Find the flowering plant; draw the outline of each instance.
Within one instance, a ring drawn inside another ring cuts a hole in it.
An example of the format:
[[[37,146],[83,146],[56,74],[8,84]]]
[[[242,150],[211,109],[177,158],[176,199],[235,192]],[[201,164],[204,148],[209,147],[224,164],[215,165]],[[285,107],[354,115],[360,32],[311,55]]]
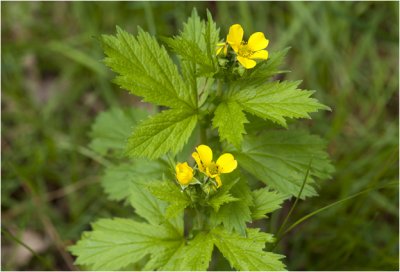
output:
[[[323,140],[302,130],[288,129],[288,118],[310,118],[309,113],[328,108],[311,97],[313,91],[297,89],[300,82],[276,81],[273,76],[283,72],[279,69],[287,50],[269,53],[265,49],[269,43],[262,32],[253,33],[246,44],[243,38],[244,32],[239,24],[231,25],[225,42],[219,38],[219,30],[208,12],[206,21],[201,20],[195,9],[178,36],[162,40],[177,55],[177,65],[173,62],[164,46],[140,28],[136,37],[118,28],[116,36],[104,35],[102,41],[106,57],[105,62],[117,75],[115,83],[148,102],[167,109],[148,117],[148,112],[135,108],[124,109],[114,108],[99,115],[92,128],[90,148],[108,160],[101,183],[110,200],[122,201],[135,209],[131,218],[101,219],[94,223],[91,231],[84,232],[81,240],[69,249],[77,258],[76,263],[94,270],[142,269],[147,270],[206,270],[209,266],[215,246],[236,270],[284,270],[283,255],[264,250],[265,243],[276,244],[274,235],[260,230],[251,223],[266,219],[268,214],[280,208],[284,201],[294,196],[303,199],[317,195],[315,187],[316,180],[329,178],[333,170],[326,152]],[[214,159],[213,153],[222,154]]]

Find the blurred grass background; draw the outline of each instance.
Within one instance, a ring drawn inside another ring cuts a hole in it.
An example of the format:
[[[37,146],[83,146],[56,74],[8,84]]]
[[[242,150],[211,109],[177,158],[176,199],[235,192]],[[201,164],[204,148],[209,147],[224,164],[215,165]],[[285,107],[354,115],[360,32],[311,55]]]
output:
[[[107,201],[98,183],[101,172],[101,160],[87,148],[89,128],[97,113],[116,105],[131,105],[139,101],[110,83],[113,75],[101,62],[103,52],[95,36],[106,33],[114,33],[116,24],[135,34],[137,25],[154,34],[166,36],[176,34],[194,6],[204,18],[206,7],[210,10],[221,29],[221,37],[225,36],[231,24],[241,23],[247,34],[257,31],[263,31],[270,40],[269,51],[291,46],[285,66],[291,73],[285,74],[284,79],[303,79],[302,88],[317,90],[316,97],[334,110],[330,113],[321,112],[313,115],[313,121],[302,122],[313,132],[325,137],[329,142],[329,150],[337,170],[332,180],[322,183],[319,197],[299,203],[291,219],[293,221],[321,207],[372,186],[379,186],[398,181],[399,161],[398,91],[399,87],[399,2],[121,2],[2,2],[2,47],[1,51],[2,85],[2,187],[1,191],[2,227],[2,270],[73,270],[73,259],[64,248],[76,241],[91,222],[100,217],[129,216],[130,211],[113,202]],[[393,188],[376,190],[333,207],[308,220],[289,233],[280,243],[276,250],[288,256],[285,261],[290,270],[399,270],[399,201],[398,190]],[[275,232],[290,206],[286,205],[280,214],[274,214],[267,229]],[[21,249],[20,242],[30,246],[37,256]]]

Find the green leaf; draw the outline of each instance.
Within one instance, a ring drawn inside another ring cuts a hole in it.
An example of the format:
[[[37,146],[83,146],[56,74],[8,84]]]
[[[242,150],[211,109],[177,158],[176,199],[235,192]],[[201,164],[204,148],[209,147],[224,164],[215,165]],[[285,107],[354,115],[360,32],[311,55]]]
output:
[[[260,137],[245,137],[241,152],[233,152],[238,161],[238,165],[272,188],[285,195],[289,194],[297,197],[300,189],[311,159],[312,161],[310,174],[305,185],[301,198],[318,195],[312,185],[315,183],[315,178],[325,179],[329,178],[334,169],[330,162],[329,157],[325,150],[326,144],[319,136],[311,135],[303,131],[289,131],[277,130],[261,134]]]
[[[166,214],[166,210],[167,206],[165,202],[160,200],[150,193],[148,189],[149,186],[156,186],[161,183],[158,181],[143,181],[141,182],[133,183],[130,188],[130,195],[129,200],[131,204],[135,209],[135,212],[150,223],[154,225],[164,224],[169,227],[177,233],[183,236],[183,212],[175,212],[180,215],[173,218],[167,218]]]
[[[155,197],[159,199],[167,202],[170,204],[166,211],[166,218],[170,218],[175,216],[182,211],[189,205],[191,204],[190,198],[188,197],[186,193],[179,188],[178,185],[170,181],[164,181],[162,182],[156,182],[148,184],[148,189]]]
[[[183,24],[183,30],[180,35],[183,38],[187,40],[192,41],[197,44],[202,51],[206,52],[206,45],[204,37],[204,32],[205,24],[198,15],[197,10],[194,8],[192,11],[191,17],[189,17],[187,22]]]
[[[239,198],[234,197],[229,193],[226,193],[222,194],[217,194],[211,198],[208,202],[209,205],[213,208],[215,212],[218,212],[219,209],[222,205],[240,200]]]
[[[279,69],[289,49],[290,48],[285,48],[285,49],[270,53],[270,57],[267,61],[263,61],[257,64],[253,69],[247,70],[245,74],[236,81],[234,83],[235,88],[240,89],[238,90],[245,88],[249,86],[257,86],[266,82],[271,76],[282,73],[287,72]]]
[[[213,21],[211,13],[207,9],[207,21],[205,25],[205,30],[204,37],[206,45],[207,53],[208,57],[211,61],[215,71],[218,69],[216,51],[216,46],[220,39],[219,40],[219,35],[220,29],[218,28],[217,27],[215,22]]]
[[[192,82],[192,89],[196,91],[196,78],[199,74],[198,65],[202,66],[200,68],[212,71],[212,62],[208,57],[206,53],[206,45],[204,37],[205,24],[198,15],[197,10],[193,8],[192,12],[191,17],[189,17],[187,22],[183,26],[183,30],[178,37],[174,38],[183,42],[182,43],[176,42],[176,45],[169,44],[183,59],[181,59],[181,64],[183,72],[186,76],[187,79],[191,79],[190,82]]]
[[[200,66],[199,69],[195,69],[195,75],[205,75],[210,76],[214,74],[218,69],[215,51],[216,46],[219,40],[219,29],[217,29],[216,25],[212,18],[211,14],[207,11],[207,22],[202,21],[197,13],[196,9],[194,9],[191,16],[184,25],[183,30],[180,35],[171,39],[166,39],[167,44],[186,61],[194,63]]]
[[[149,181],[140,180],[133,183],[126,190],[130,192],[129,199],[137,214],[147,220],[151,224],[141,223],[125,219],[104,219],[93,225],[93,231],[84,233],[81,240],[74,246],[70,248],[73,254],[78,256],[77,264],[88,265],[94,270],[118,270],[138,261],[151,252],[151,257],[148,266],[155,266],[154,269],[158,268],[166,262],[160,262],[159,257],[168,258],[167,254],[176,252],[180,247],[183,242],[183,213],[173,219],[167,219],[165,216],[166,204],[162,201],[154,197],[147,189]]]
[[[223,255],[229,262],[231,266],[238,270],[247,271],[257,271],[261,270],[264,271],[268,270],[277,271],[285,270],[285,265],[280,261],[284,256],[269,252],[263,251],[265,244],[275,242],[271,234],[261,232],[257,229],[247,229],[247,238],[234,233],[230,233],[225,228],[216,228],[212,230],[215,244]]]
[[[287,127],[285,118],[310,118],[308,113],[318,111],[319,109],[330,110],[330,108],[320,103],[315,99],[310,97],[315,91],[298,90],[297,87],[300,83],[300,81],[291,82],[287,81],[281,82],[270,82],[254,88],[243,89],[232,94],[230,98],[233,101],[237,101],[243,106],[244,110],[265,119],[268,119],[281,125]]]
[[[140,121],[146,118],[150,114],[146,111],[138,108],[131,108],[124,110],[118,108],[114,108],[101,113],[97,116],[93,125],[92,124],[90,135],[92,139],[89,145],[89,147],[103,156],[110,152],[118,155],[122,155],[128,138],[130,134],[132,127],[136,126]]]
[[[150,159],[158,158],[169,151],[171,151],[174,155],[180,151],[187,141],[196,125],[197,121],[197,115],[190,111],[175,109],[171,109],[162,112],[150,118],[139,125],[134,131],[128,142],[128,154],[131,156],[146,157]]]
[[[244,124],[248,122],[244,113],[241,106],[235,101],[229,102],[223,102],[219,104],[214,113],[213,126],[218,129],[221,141],[226,140],[234,145],[239,148],[243,139],[242,134],[245,134]]]
[[[240,200],[222,205],[217,212],[212,212],[210,218],[210,222],[215,225],[221,224],[222,223],[227,230],[230,231],[236,230],[240,235],[245,235],[246,223],[251,221],[251,214],[250,207],[253,203],[251,192],[248,185],[243,177],[241,177],[238,182],[234,185],[230,191],[231,195]],[[224,186],[226,183],[226,177],[222,181]]]
[[[212,85],[212,75],[216,73],[218,68],[215,51],[216,45],[219,40],[219,29],[216,28],[216,24],[212,20],[210,13],[207,14],[208,18],[207,22],[202,21],[198,15],[196,9],[193,9],[191,17],[188,19],[187,23],[184,23],[183,30],[180,35],[173,38],[174,39],[168,38],[164,39],[168,46],[179,55],[180,66],[184,81],[190,90],[192,92],[200,98],[197,104],[198,108],[203,104],[208,95],[209,88],[202,88],[203,80],[198,77],[206,76],[208,80],[206,80],[207,85],[205,87]]]
[[[203,52],[195,41],[188,40],[178,36],[179,37],[163,39],[171,49],[185,60],[191,62],[193,62],[201,66],[202,66],[202,71],[213,72],[214,69],[212,61],[207,55],[206,52]]]
[[[210,197],[207,201],[207,204],[211,206],[214,210],[216,212],[218,212],[219,208],[224,204],[240,200],[239,198],[234,197],[230,194],[230,190],[239,180],[239,178],[238,178],[234,180],[225,180],[225,181],[222,187],[218,189],[216,193],[211,196]]]
[[[181,246],[173,255],[164,266],[162,266],[160,270],[171,271],[177,271],[181,270],[192,271],[203,271],[207,270],[210,261],[212,256],[213,247],[214,247],[213,241],[213,237],[210,233],[200,232],[196,236],[193,240],[189,241],[186,245],[182,244]]]
[[[185,243],[185,241],[183,241],[179,244],[175,244],[168,247],[165,247],[163,251],[156,253],[158,254],[153,254],[150,259],[143,268],[144,269],[141,270],[146,271],[165,270],[163,268],[176,253]]]
[[[265,187],[260,189],[252,191],[254,205],[251,210],[252,214],[252,220],[256,220],[264,218],[267,218],[266,214],[274,211],[280,208],[283,202],[291,196],[281,194],[276,191],[271,191]]]
[[[196,108],[196,94],[189,89],[185,84],[176,67],[164,47],[160,46],[156,40],[147,33],[140,29],[136,38],[130,34],[117,27],[117,32],[116,36],[104,35],[102,37],[103,47],[107,57],[104,62],[118,75],[114,81],[123,88],[128,90],[134,94],[143,97],[144,101],[173,108]]]
[[[212,93],[214,85],[213,84],[215,80],[214,78],[200,77],[201,78],[197,78],[196,84],[197,82],[197,88],[199,97],[199,101],[198,104],[200,108],[205,102],[211,90]]]
[[[202,53],[205,46],[204,40],[202,40],[202,34],[204,26],[204,21],[203,23],[197,13],[196,9],[194,8],[191,16],[188,20],[183,26],[183,30],[179,37],[183,39],[194,43],[199,48]],[[181,57],[180,60],[181,71],[184,79],[186,83],[190,88],[192,92],[194,92],[197,96],[197,67],[196,62],[197,60],[193,58],[189,60],[186,60]]]
[[[77,258],[75,263],[79,265],[87,265],[93,270],[119,270],[140,260],[148,254],[156,255],[170,248],[178,248],[182,243],[183,239],[174,232],[162,225],[150,225],[145,223],[141,223],[128,219],[117,218],[113,219],[101,219],[92,225],[93,230],[89,232],[84,232],[81,240],[75,245],[68,248]]]
[[[157,161],[151,161],[142,159],[138,159],[131,163],[124,163],[119,165],[111,166],[107,167],[103,176],[101,180],[101,184],[108,196],[109,200],[115,200],[119,201],[128,198],[130,195],[130,186],[134,183],[141,181],[150,180],[156,180],[162,178],[162,172],[165,171],[165,165]]]
[[[245,126],[246,134],[251,135],[258,135],[263,132],[266,131],[278,129],[281,129],[281,126],[269,120],[266,120],[259,117],[255,115],[249,114],[246,116],[249,122],[250,123],[245,124]]]

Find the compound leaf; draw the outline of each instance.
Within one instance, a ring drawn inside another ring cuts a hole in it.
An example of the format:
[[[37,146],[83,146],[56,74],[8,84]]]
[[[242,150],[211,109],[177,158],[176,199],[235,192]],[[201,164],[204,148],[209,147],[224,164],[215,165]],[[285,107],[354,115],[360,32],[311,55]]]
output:
[[[280,261],[284,256],[269,252],[263,251],[265,244],[274,242],[274,239],[271,234],[261,232],[257,229],[246,229],[247,237],[242,236],[235,233],[228,232],[226,229],[219,227],[212,230],[215,244],[223,255],[229,262],[231,266],[238,270],[247,271],[257,271],[261,270],[263,271],[267,270],[278,271],[285,270],[285,265]]]
[[[189,111],[177,109],[170,109],[162,112],[150,118],[143,122],[135,129],[128,142],[128,154],[131,156],[146,157],[150,159],[156,159],[170,151],[174,154],[180,151],[187,141],[196,125],[197,121],[197,115]]]

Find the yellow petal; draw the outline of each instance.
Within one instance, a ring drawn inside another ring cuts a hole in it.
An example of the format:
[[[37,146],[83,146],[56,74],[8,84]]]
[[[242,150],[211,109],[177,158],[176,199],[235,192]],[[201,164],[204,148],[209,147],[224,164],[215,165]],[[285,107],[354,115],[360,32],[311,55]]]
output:
[[[210,147],[206,145],[199,145],[196,149],[199,155],[201,161],[203,162],[204,166],[206,166],[210,164],[212,160],[213,155],[212,151]]]
[[[193,152],[192,155],[193,159],[195,160],[197,165],[198,165],[198,169],[202,172],[205,173],[206,170],[205,167],[204,167],[202,162],[201,162],[199,154],[197,152]]]
[[[181,185],[187,185],[192,181],[193,177],[193,170],[186,162],[184,163],[178,163],[176,166],[176,177],[178,181]]]
[[[228,153],[225,153],[219,157],[216,163],[217,164],[219,173],[229,173],[236,169],[237,167],[237,162],[234,158],[232,154]]]
[[[222,183],[220,176],[216,176],[215,179],[217,183],[217,188],[221,187]]]
[[[241,56],[237,56],[237,59],[241,64],[243,66],[247,69],[249,69],[253,68],[256,64],[256,62],[255,61],[248,58],[243,57]]]
[[[217,44],[216,55],[220,55],[220,54],[222,51],[225,57],[227,54],[228,45],[225,43],[219,43]]]
[[[178,163],[176,166],[176,172],[179,173],[184,173],[189,172],[193,173],[193,169],[189,166],[187,162],[183,163]]]
[[[268,51],[266,50],[262,50],[258,51],[254,53],[249,57],[252,59],[261,59],[265,60],[268,59]]]
[[[227,36],[227,41],[231,46],[235,52],[237,52],[242,41],[244,32],[242,27],[239,24],[235,24],[230,27],[229,32]]]
[[[212,160],[213,155],[212,151],[210,147],[206,145],[199,145],[196,149],[203,168],[205,169],[211,162]],[[193,154],[192,155],[193,157]],[[199,163],[198,164],[199,166]]]
[[[249,38],[247,46],[253,51],[258,51],[266,48],[269,42],[265,37],[263,33],[261,32],[257,32],[253,34]]]

